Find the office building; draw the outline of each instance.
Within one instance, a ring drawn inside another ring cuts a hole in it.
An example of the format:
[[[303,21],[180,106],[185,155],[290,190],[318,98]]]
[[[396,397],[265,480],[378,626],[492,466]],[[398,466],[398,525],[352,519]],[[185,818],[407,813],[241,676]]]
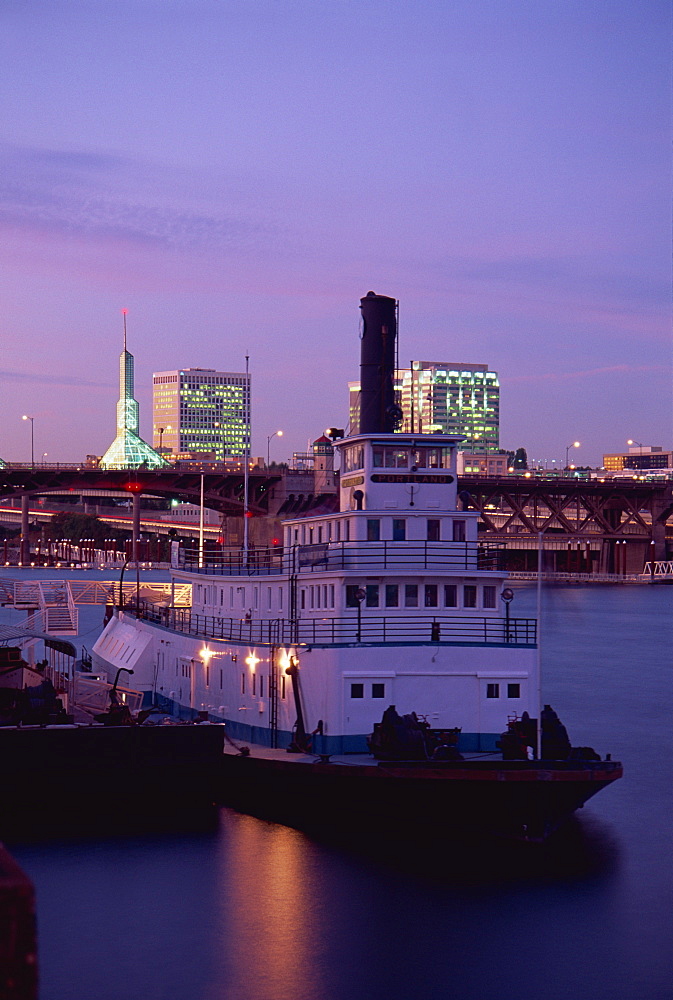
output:
[[[603,454],[603,468],[609,472],[628,470],[641,471],[648,471],[669,469],[673,464],[673,452],[663,450],[662,446],[650,446],[639,445],[630,447],[627,453]]]
[[[486,454],[499,451],[499,383],[497,374],[484,365],[420,361],[412,363],[411,368],[398,370],[395,379],[396,399],[403,412],[403,421],[398,430],[407,433],[427,433],[438,432],[459,435],[465,438],[464,449],[476,454]],[[351,433],[356,433],[359,426],[359,382],[349,383]]]
[[[250,402],[251,379],[249,373],[223,372],[210,369],[191,368],[181,370],[158,372],[153,374],[153,442],[159,453],[176,458],[209,458],[217,461],[240,460],[250,448],[251,407]]]

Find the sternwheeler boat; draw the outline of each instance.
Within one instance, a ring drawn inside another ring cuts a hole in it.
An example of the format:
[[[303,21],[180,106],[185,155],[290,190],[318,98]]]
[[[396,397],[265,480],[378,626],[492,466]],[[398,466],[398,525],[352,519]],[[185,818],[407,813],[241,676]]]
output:
[[[148,701],[185,718],[199,717],[226,724],[227,739],[222,764],[222,802],[292,823],[396,824],[402,819],[420,829],[463,830],[522,839],[544,839],[589,798],[622,775],[621,765],[584,748],[573,749],[559,720],[548,706],[541,714],[536,620],[514,616],[499,549],[478,539],[478,515],[457,491],[457,436],[435,433],[400,433],[394,381],[397,323],[397,301],[371,292],[362,298],[360,432],[347,438],[332,435],[341,462],[337,511],[285,520],[281,546],[193,558],[185,554],[171,572],[176,583],[191,585],[192,607],[118,609],[93,648],[93,667],[112,676],[120,666],[134,669],[134,683]]]

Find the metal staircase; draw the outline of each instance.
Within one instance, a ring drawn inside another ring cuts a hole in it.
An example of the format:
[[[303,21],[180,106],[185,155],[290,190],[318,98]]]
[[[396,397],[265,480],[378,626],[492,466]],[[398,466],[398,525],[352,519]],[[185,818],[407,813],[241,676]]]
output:
[[[40,582],[19,580],[21,581],[5,581],[0,588],[0,603],[19,609],[32,610],[32,628],[54,635],[78,635],[78,611],[75,605],[69,582],[65,580],[56,580]]]

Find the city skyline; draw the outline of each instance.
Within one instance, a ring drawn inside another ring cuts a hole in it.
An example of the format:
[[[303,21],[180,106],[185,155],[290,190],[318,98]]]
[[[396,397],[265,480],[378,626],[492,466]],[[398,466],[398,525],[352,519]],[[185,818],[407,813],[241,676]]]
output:
[[[671,394],[670,261],[671,13],[668,4],[541,3],[429,2],[419,10],[384,0],[331,4],[174,0],[170,18],[154,0],[7,7],[2,10],[0,40],[7,91],[2,142],[3,196],[0,212],[3,363],[0,367],[0,458],[16,462],[35,457],[74,462],[105,451],[113,437],[121,308],[127,307],[143,439],[152,441],[152,372],[192,365],[239,372],[249,354],[252,380],[252,454],[265,455],[268,435],[283,427],[283,450],[289,456],[328,427],[348,424],[344,384],[358,378],[358,300],[370,289],[400,299],[400,366],[415,357],[486,358],[501,380],[500,447],[526,447],[529,457],[562,463],[569,443],[580,440],[576,463],[594,465],[631,439],[669,449],[673,440]]]

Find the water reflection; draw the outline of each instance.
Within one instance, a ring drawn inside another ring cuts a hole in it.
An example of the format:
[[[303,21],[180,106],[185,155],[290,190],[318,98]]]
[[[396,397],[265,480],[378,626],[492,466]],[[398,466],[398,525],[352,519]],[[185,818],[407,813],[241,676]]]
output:
[[[317,997],[328,993],[327,985],[321,979],[316,958],[320,953],[320,939],[326,932],[323,922],[324,907],[316,889],[315,852],[309,840],[299,831],[223,809],[217,864],[220,926],[215,937],[220,984],[225,983],[228,998],[256,995],[282,1000],[304,995]]]
[[[544,844],[520,843],[468,837],[426,841],[397,830],[382,831],[377,835],[364,836],[362,829],[354,829],[351,834],[322,827],[303,827],[302,831],[316,846],[333,849],[348,857],[359,859],[383,871],[444,884],[460,886],[538,880],[557,882],[578,879],[611,879],[620,869],[620,847],[611,827],[590,816],[572,819]]]

